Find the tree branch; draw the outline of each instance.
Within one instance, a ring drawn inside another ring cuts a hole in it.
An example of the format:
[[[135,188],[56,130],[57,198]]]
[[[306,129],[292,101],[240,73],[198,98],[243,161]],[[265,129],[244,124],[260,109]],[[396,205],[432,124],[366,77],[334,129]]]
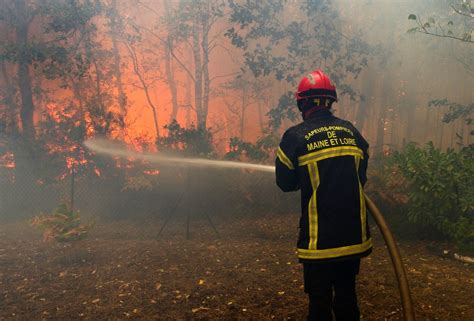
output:
[[[451,6],[451,7],[457,14],[461,15],[474,19],[474,14],[471,13],[471,14],[466,13],[458,9],[454,6]]]
[[[448,38],[456,40],[467,43],[474,43],[474,40],[471,38],[468,39],[459,37],[453,35],[445,34],[443,29],[442,28],[440,29],[444,32],[441,34],[429,31],[424,25],[424,24],[421,19],[417,16],[417,18],[416,22],[420,28],[417,32],[422,33],[429,35],[442,38]]]
[[[133,63],[133,65],[134,71],[143,87],[148,104],[152,111],[154,120],[154,125],[157,138],[161,137],[160,136],[158,121],[158,117],[155,105],[152,101],[148,90],[149,84],[147,84],[142,74],[139,69],[139,65],[138,58],[134,49],[129,43],[125,42],[126,47],[128,50]]]
[[[215,79],[228,77],[239,74],[239,72],[233,72],[233,73],[221,75],[215,76],[210,79],[210,82],[214,81]]]
[[[167,47],[169,51],[172,56],[190,77],[193,81],[195,83],[195,79],[193,74],[192,73],[181,60],[176,56],[172,47],[168,42],[159,35],[157,34],[152,30],[148,28],[134,24],[134,26],[138,28],[146,31],[163,43],[165,47]]]

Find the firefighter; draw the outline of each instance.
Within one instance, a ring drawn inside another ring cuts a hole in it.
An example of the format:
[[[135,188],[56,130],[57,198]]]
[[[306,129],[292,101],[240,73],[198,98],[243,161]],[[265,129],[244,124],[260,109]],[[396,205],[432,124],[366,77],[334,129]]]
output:
[[[333,320],[333,312],[337,321],[360,319],[355,286],[360,264],[360,258],[369,255],[372,249],[372,242],[367,221],[363,187],[367,180],[366,175],[368,160],[368,143],[351,123],[334,116],[331,109],[333,103],[337,101],[336,88],[322,71],[316,70],[302,78],[295,94],[298,108],[302,114],[303,122],[286,130],[277,151],[276,164],[276,184],[285,192],[301,190],[301,215],[299,225],[300,230],[297,245],[298,260],[303,264],[304,288],[309,297],[308,320]]]

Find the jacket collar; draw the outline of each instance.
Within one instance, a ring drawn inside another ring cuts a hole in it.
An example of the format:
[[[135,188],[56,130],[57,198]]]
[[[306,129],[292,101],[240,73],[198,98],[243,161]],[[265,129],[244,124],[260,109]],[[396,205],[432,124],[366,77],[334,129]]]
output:
[[[306,117],[304,120],[316,119],[320,118],[324,118],[333,116],[331,111],[329,109],[325,108],[324,109],[320,109],[310,110],[307,112]]]

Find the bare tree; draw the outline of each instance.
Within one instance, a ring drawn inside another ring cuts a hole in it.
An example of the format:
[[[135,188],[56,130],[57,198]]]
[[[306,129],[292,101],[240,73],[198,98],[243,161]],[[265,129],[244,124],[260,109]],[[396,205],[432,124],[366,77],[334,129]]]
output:
[[[145,94],[147,102],[152,112],[153,116],[154,127],[155,129],[156,139],[160,139],[160,133],[158,121],[158,113],[157,109],[150,96],[149,85],[145,79],[143,72],[140,68],[139,60],[135,49],[131,43],[125,42],[126,47],[128,51],[133,64],[133,68],[134,72],[138,79]]]

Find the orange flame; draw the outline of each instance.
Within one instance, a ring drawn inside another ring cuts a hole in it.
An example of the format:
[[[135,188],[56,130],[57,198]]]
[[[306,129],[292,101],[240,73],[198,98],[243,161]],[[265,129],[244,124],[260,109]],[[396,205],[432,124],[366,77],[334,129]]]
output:
[[[147,170],[143,171],[144,174],[149,175],[159,175],[160,173],[160,171],[158,170]]]

